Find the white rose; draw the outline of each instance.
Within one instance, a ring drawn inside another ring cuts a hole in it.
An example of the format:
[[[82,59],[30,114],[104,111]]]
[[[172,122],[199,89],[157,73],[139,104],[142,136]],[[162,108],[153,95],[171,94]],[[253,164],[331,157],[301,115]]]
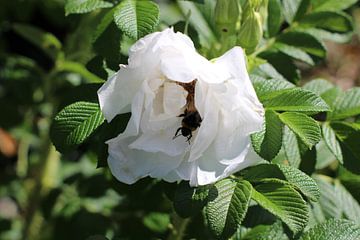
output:
[[[98,91],[100,106],[107,121],[111,121],[116,115],[131,111],[132,114],[126,129],[123,133],[107,142],[109,151],[108,163],[112,173],[119,181],[130,184],[146,176],[163,179],[170,182],[181,180],[189,180],[191,186],[205,185],[216,181],[242,169],[255,164],[259,161],[251,146],[250,134],[261,129],[264,119],[264,110],[256,95],[246,70],[244,54],[240,47],[235,47],[212,63],[198,54],[191,40],[185,35],[179,32],[175,33],[171,28],[148,35],[138,41],[130,48],[128,65],[121,65],[120,70],[105,83]],[[178,131],[178,137],[174,138],[176,132],[180,128],[185,117],[178,117],[186,111],[197,114],[200,126],[192,128],[192,136],[188,142],[187,137],[181,136],[182,130]],[[192,84],[194,93],[190,93],[184,89]]]

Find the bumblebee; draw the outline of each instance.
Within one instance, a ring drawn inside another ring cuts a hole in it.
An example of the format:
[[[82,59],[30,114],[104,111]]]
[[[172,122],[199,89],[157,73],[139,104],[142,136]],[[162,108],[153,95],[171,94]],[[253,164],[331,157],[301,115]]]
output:
[[[178,84],[184,88],[188,93],[187,98],[187,102],[184,113],[178,116],[179,117],[183,117],[182,122],[182,126],[178,128],[173,139],[181,135],[187,138],[187,141],[190,145],[190,140],[192,137],[192,132],[196,130],[200,125],[202,121],[202,119],[200,115],[195,107],[194,100],[194,96],[195,90],[196,80],[193,81],[189,83],[182,83],[178,82]],[[180,132],[181,134],[178,133]]]
[[[191,143],[190,142],[191,137],[192,139],[192,132],[196,130],[200,125],[202,120],[198,111],[193,111],[191,112],[186,109],[185,108],[185,112],[183,114],[179,115],[179,117],[183,117],[182,124],[182,126],[178,128],[173,139],[179,136],[181,136],[177,134],[181,131],[181,135],[185,137],[187,137],[187,142]]]

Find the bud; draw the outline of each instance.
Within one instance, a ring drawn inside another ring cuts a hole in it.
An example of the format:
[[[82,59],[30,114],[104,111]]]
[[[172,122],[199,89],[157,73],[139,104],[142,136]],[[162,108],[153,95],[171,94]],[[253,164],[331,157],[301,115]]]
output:
[[[234,33],[236,30],[236,25],[239,20],[240,16],[241,9],[239,5],[238,0],[217,0],[215,10],[215,23],[217,28],[219,32],[225,32]]]
[[[248,51],[253,51],[259,43],[261,39],[263,31],[262,28],[262,24],[261,17],[259,13],[252,10],[245,20],[241,26],[238,37],[238,44],[242,47],[246,49]]]
[[[244,10],[242,14],[242,19],[244,23],[245,18],[246,20],[251,13],[252,15],[252,11],[260,12],[259,11],[259,9],[266,5],[267,7],[267,1],[269,0],[247,0],[244,4],[243,8]]]
[[[270,1],[266,0],[262,0],[261,3],[261,5],[259,7],[259,11],[258,11],[261,16],[262,22],[262,24],[264,27],[267,26],[268,12],[268,2]]]

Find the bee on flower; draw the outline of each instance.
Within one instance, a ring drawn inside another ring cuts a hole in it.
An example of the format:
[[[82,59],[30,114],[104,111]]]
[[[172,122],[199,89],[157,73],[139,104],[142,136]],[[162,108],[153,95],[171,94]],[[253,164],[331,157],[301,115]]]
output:
[[[206,185],[214,182],[249,166],[257,164],[260,158],[253,152],[249,134],[261,130],[264,120],[264,110],[256,95],[247,73],[244,53],[240,47],[235,47],[214,61],[210,61],[198,54],[190,38],[180,32],[176,33],[170,28],[160,32],[152,33],[137,41],[130,49],[128,64],[120,66],[120,70],[105,83],[98,91],[100,106],[106,120],[110,122],[116,115],[131,111],[131,117],[124,132],[107,142],[109,151],[108,163],[112,173],[119,181],[130,184],[146,176],[162,179],[169,182],[188,180],[191,186]]]

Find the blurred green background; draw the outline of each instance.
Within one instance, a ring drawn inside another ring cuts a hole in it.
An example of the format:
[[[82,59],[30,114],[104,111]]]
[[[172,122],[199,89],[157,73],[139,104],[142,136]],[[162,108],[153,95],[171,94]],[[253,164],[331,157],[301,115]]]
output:
[[[117,182],[106,168],[97,168],[99,151],[96,141],[81,145],[79,149],[60,156],[51,143],[49,136],[49,130],[51,122],[56,113],[68,104],[77,100],[96,96],[95,92],[101,79],[105,79],[115,71],[120,63],[127,63],[126,52],[132,41],[113,30],[94,40],[94,32],[99,21],[104,15],[104,11],[96,11],[83,15],[70,15],[65,17],[63,0],[3,0],[0,4],[0,239],[106,239],[102,235],[110,239],[163,239],[167,236],[172,206],[165,193],[171,196],[171,185],[150,179],[143,179],[131,187]],[[327,43],[329,52],[327,63],[315,69],[304,69],[305,78],[324,77],[345,88],[359,85],[360,61],[360,49],[357,33],[350,44]],[[157,1],[161,7],[161,18],[160,27],[171,25],[185,17],[172,1]],[[208,236],[207,230],[203,228],[202,215],[195,217],[189,231],[189,237]],[[85,83],[89,83],[87,91],[78,92],[76,87]],[[102,47],[104,42],[113,47],[111,52]],[[359,19],[359,12],[356,8],[353,12],[355,20]],[[106,62],[106,68],[99,67]],[[123,46],[120,50],[120,38]],[[118,131],[124,127],[120,125]]]
[[[83,91],[77,92],[76,85],[99,82],[101,76],[106,80],[108,73],[97,71],[98,75],[91,73],[97,65],[101,66],[101,59],[94,58],[96,50],[109,58],[108,65],[116,71],[119,63],[128,61],[120,52],[103,52],[100,45],[98,50],[92,47],[93,33],[100,17],[105,14],[99,10],[85,15],[72,15],[65,17],[63,0],[13,0],[0,2],[0,235],[1,240],[30,239],[88,239],[105,239],[101,236],[117,239],[141,239],[162,238],[166,232],[169,221],[169,215],[163,213],[170,211],[171,205],[163,193],[164,184],[148,179],[143,180],[131,187],[117,182],[106,168],[97,168],[97,157],[91,150],[95,145],[85,144],[78,149],[61,156],[52,145],[49,138],[49,127],[54,116],[63,106],[74,101],[74,95],[88,97]],[[110,34],[106,40],[107,44],[113,44],[113,49],[120,49],[119,37]],[[89,86],[89,92],[94,96],[99,85]]]

